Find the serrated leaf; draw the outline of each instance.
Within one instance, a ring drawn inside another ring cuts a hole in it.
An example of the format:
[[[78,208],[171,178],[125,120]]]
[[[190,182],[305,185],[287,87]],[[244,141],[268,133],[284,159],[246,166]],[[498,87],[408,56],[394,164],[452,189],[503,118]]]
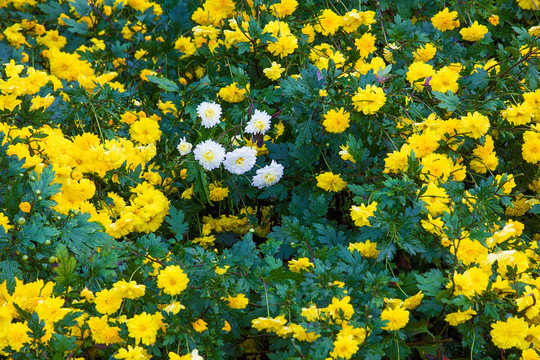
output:
[[[63,20],[68,27],[68,31],[74,34],[86,35],[88,32],[88,26],[84,21],[78,22],[76,20],[72,19],[64,18]]]
[[[23,278],[23,274],[17,261],[9,260],[0,261],[0,283],[6,280],[9,282],[14,282],[15,277],[21,279]]]
[[[438,295],[442,288],[444,283],[448,280],[443,274],[441,270],[437,269],[431,269],[431,270],[423,274],[416,275],[416,279],[418,282],[418,288],[423,291],[426,295],[430,296],[434,296]]]
[[[151,233],[144,236],[142,236],[138,239],[137,244],[139,246],[147,252],[151,256],[155,258],[159,258],[164,257],[168,250],[167,245],[163,242],[161,237],[157,236],[153,233]]]
[[[169,211],[169,215],[166,217],[166,221],[169,226],[169,228],[175,235],[177,241],[181,241],[184,233],[188,230],[189,226],[188,224],[184,222],[184,215],[183,211],[179,210],[174,207],[170,207]]]
[[[88,15],[92,10],[89,4],[86,0],[73,0],[69,2],[69,5],[72,6],[79,16],[82,17]]]
[[[46,166],[43,170],[36,181],[30,182],[30,186],[34,194],[42,196],[42,198],[48,198],[56,194],[60,191],[62,185],[58,183],[52,183],[55,179],[55,174],[51,166]],[[33,176],[37,176],[36,172],[32,172]]]
[[[96,248],[103,246],[106,242],[112,238],[110,235],[102,231],[102,227],[100,224],[88,221],[90,217],[90,214],[86,213],[74,217],[67,222],[62,229],[60,238],[57,240],[61,243],[67,246],[68,250],[74,254],[79,262],[89,258]]]
[[[270,271],[270,273],[266,279],[267,281],[272,282],[282,282],[286,280],[292,280],[296,282],[301,282],[304,278],[303,274],[292,272],[284,267],[280,267]]]
[[[333,246],[342,245],[348,243],[347,239],[345,235],[342,231],[336,231],[336,229],[329,225],[318,224],[314,224],[314,228],[318,234],[317,239],[320,243],[329,245]]]
[[[458,96],[449,91],[445,94],[435,91],[433,93],[434,97],[440,101],[441,101],[437,106],[441,108],[445,109],[449,111],[454,111],[458,109],[460,100]]]
[[[52,2],[48,3],[44,3],[35,5],[44,13],[48,15],[45,19],[54,20],[58,20],[59,17],[64,11],[60,3],[56,2]]]

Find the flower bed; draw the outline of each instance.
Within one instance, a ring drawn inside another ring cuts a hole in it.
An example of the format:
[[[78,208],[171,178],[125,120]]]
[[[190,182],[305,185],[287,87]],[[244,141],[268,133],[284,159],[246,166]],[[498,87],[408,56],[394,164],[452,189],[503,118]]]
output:
[[[540,211],[540,29],[538,0],[476,2],[402,1],[354,2],[227,0],[149,2],[145,0],[0,0],[0,249],[0,354],[13,359],[426,359],[540,359],[539,215]]]

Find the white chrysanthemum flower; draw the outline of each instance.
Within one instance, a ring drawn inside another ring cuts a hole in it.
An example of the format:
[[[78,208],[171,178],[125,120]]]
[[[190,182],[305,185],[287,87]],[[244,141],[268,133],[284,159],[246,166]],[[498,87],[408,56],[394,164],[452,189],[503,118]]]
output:
[[[257,151],[250,147],[245,146],[237,149],[231,152],[227,153],[225,159],[223,163],[225,169],[234,174],[242,174],[250,170],[254,165],[256,161],[256,157]]]
[[[202,102],[197,108],[197,113],[199,117],[200,117],[202,121],[202,125],[206,128],[210,128],[215,126],[215,125],[219,124],[222,110],[221,105],[216,103]]]
[[[178,152],[179,150],[180,155],[184,155],[188,154],[191,150],[192,148],[192,144],[186,141],[186,139],[185,137],[181,139],[179,145],[177,146]]]
[[[199,349],[194,349],[191,353],[191,360],[204,360],[204,358],[203,357],[199,355],[198,350]]]
[[[246,133],[257,134],[259,133],[264,135],[270,128],[271,122],[271,116],[264,111],[255,110],[250,120],[247,124],[245,130]]]
[[[225,156],[225,150],[223,146],[218,143],[211,140],[206,140],[206,141],[199,143],[195,148],[193,152],[195,158],[205,170],[212,170],[219,167],[223,161]]]
[[[253,178],[252,184],[259,189],[273,185],[279,181],[283,175],[284,167],[272,160],[271,164],[264,167],[258,170],[257,170],[256,174]]]

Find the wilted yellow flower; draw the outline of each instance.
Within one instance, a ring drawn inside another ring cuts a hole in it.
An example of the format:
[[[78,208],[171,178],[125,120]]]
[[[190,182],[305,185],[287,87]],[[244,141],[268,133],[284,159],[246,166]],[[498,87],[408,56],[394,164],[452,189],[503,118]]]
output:
[[[308,267],[314,267],[314,264],[310,262],[308,258],[302,257],[304,258],[299,258],[298,260],[294,259],[289,261],[289,270],[293,272],[299,273],[303,270],[307,270],[309,271]]]
[[[459,310],[456,312],[447,314],[445,318],[445,321],[449,323],[450,325],[455,326],[456,326],[465,322],[471,319],[473,315],[475,315],[478,313],[470,308],[463,312]]]
[[[198,320],[192,323],[191,324],[195,331],[200,332],[201,332],[205,331],[208,327],[207,328],[207,323],[202,319],[198,319]]]
[[[243,309],[248,305],[249,301],[244,294],[238,294],[237,296],[233,297],[229,295],[226,299],[228,302],[228,306],[233,309]]]

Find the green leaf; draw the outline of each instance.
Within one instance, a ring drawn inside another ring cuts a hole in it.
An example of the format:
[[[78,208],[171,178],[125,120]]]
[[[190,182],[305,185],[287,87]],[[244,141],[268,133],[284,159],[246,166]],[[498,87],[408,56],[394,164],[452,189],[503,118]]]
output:
[[[69,2],[69,5],[72,6],[77,13],[81,17],[89,15],[89,14],[92,10],[92,9],[89,4],[86,0],[73,0]]]
[[[179,92],[179,87],[173,81],[163,77],[158,77],[150,75],[148,75],[147,78],[149,81],[157,85],[158,87],[167,92]]]
[[[63,285],[64,290],[69,288],[73,283],[76,277],[75,271],[77,263],[74,257],[70,255],[65,245],[59,244],[56,248],[56,256],[58,260],[58,265],[54,269],[57,275],[56,282]]]
[[[153,233],[151,233],[146,235],[142,236],[138,239],[137,244],[140,248],[145,250],[149,255],[155,258],[160,258],[164,256],[168,252],[167,247],[165,242],[163,242],[161,237],[157,236]]]
[[[88,221],[90,214],[86,213],[72,218],[64,225],[61,235],[58,241],[66,246],[76,257],[78,261],[83,261],[83,259],[88,259],[97,248],[102,246],[113,237],[102,231],[102,226],[101,224]]]
[[[305,278],[302,274],[289,271],[289,270],[282,266],[276,269],[272,270],[266,278],[267,281],[272,282],[283,282],[287,280],[292,280],[296,282],[300,282]]]
[[[47,3],[44,3],[35,5],[43,12],[49,16],[45,17],[50,20],[54,20],[57,21],[59,17],[64,11],[60,3],[56,2],[51,2]]]
[[[418,288],[423,291],[426,295],[431,296],[437,296],[442,289],[444,283],[448,281],[448,280],[443,274],[441,270],[437,269],[431,269],[431,270],[421,275],[415,275],[418,282]]]
[[[449,111],[454,111],[458,109],[460,100],[459,97],[454,94],[450,91],[449,91],[445,94],[435,91],[433,93],[434,97],[440,101],[442,102],[437,105],[437,106],[441,108],[445,109]]]
[[[481,90],[485,89],[488,85],[490,80],[489,74],[485,70],[481,68],[476,68],[470,75],[463,78],[463,84],[467,86],[468,89],[473,90]]]
[[[318,235],[317,240],[322,244],[330,245],[332,246],[343,245],[348,243],[347,237],[345,235],[342,231],[338,231],[333,227],[329,225],[317,224],[313,224],[314,227]]]
[[[6,280],[10,283],[14,283],[14,278],[23,279],[23,273],[18,262],[11,260],[0,261],[0,283]]]
[[[30,223],[29,223],[21,229],[19,233],[20,237],[23,241],[27,240],[42,244],[48,240],[53,241],[60,235],[60,231],[56,228],[51,226],[47,226],[47,218],[43,215],[37,212],[32,218]]]
[[[177,241],[181,241],[184,233],[188,230],[189,226],[184,220],[184,213],[180,210],[179,210],[174,207],[170,207],[169,214],[166,218],[167,224],[169,224],[169,228],[175,235]]]
[[[58,183],[52,183],[55,179],[55,174],[51,166],[46,166],[43,170],[36,181],[30,182],[30,186],[33,192],[36,196],[40,196],[45,199],[50,197],[56,194],[60,191],[62,185]],[[37,173],[33,172],[30,174],[37,177]]]
[[[259,263],[258,251],[255,243],[252,238],[253,234],[248,232],[241,241],[236,242],[231,248],[231,258],[241,262],[243,266],[250,267],[255,263]]]
[[[68,337],[68,336],[61,334],[54,333],[49,341],[48,346],[54,350],[54,353],[51,360],[62,360],[66,358],[66,354],[77,349],[76,340],[77,340],[75,336]]]
[[[78,22],[76,20],[72,19],[65,18],[64,21],[65,23],[68,27],[68,31],[74,34],[84,35],[88,34],[88,26],[84,21]]]

